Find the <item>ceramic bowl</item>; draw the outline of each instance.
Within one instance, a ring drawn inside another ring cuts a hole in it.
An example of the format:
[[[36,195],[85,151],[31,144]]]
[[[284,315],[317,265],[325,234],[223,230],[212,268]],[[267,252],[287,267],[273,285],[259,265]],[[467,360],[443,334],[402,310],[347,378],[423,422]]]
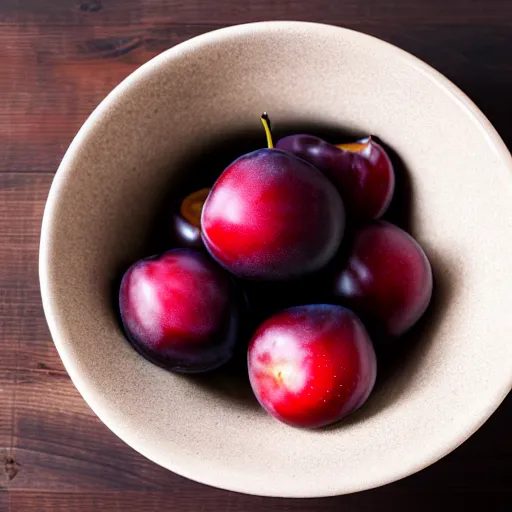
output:
[[[309,497],[350,493],[392,482],[428,466],[460,445],[490,416],[510,390],[512,381],[512,159],[501,139],[486,118],[460,90],[428,65],[399,49],[365,34],[324,25],[296,22],[267,22],[232,27],[208,33],[172,48],[141,67],[113,91],[90,116],[67,151],[53,183],[44,216],[40,256],[40,280],[45,313],[57,349],[76,387],[101,420],[126,443],[156,463],[194,480],[229,490],[268,496]],[[270,112],[277,135],[306,130],[332,138],[375,134],[399,156],[396,166],[409,199],[401,204],[406,211],[408,228],[419,240],[432,262],[435,278],[434,299],[426,319],[412,331],[394,364],[382,366],[374,394],[362,409],[334,427],[317,431],[295,429],[275,421],[258,406],[243,377],[221,373],[196,378],[174,375],[146,361],[127,343],[120,329],[115,306],[115,285],[125,267],[155,248],[147,240],[162,207],[188,183],[200,186],[237,155],[265,144],[259,118],[262,111]]]

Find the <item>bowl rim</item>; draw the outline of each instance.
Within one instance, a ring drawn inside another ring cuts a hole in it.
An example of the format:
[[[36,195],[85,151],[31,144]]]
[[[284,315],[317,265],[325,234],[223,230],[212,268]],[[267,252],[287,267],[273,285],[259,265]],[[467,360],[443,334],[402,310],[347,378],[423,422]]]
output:
[[[107,95],[88,117],[70,144],[58,168],[49,192],[43,215],[39,252],[39,278],[43,308],[52,338],[61,359],[74,385],[99,419],[116,435],[136,451],[153,462],[175,473],[194,481],[221,489],[259,496],[297,498],[325,497],[352,493],[379,487],[409,476],[433,464],[457,448],[482,426],[501,404],[512,388],[512,371],[508,382],[504,382],[501,388],[497,389],[493,400],[489,402],[484,412],[476,411],[466,423],[469,427],[433,450],[429,456],[407,467],[387,469],[356,486],[334,485],[328,493],[320,488],[316,491],[295,488],[272,492],[263,491],[248,481],[243,485],[232,485],[223,479],[221,473],[211,472],[208,477],[195,475],[193,469],[183,464],[161,464],[125,439],[112,416],[97,400],[81,376],[79,368],[69,351],[58,321],[59,313],[54,302],[54,294],[50,278],[52,235],[59,195],[69,178],[69,168],[82,142],[93,130],[95,125],[112,104],[145,74],[156,69],[168,58],[186,53],[201,46],[214,44],[233,37],[242,37],[252,33],[263,33],[269,30],[281,30],[300,29],[311,32],[336,31],[347,34],[352,38],[367,44],[380,46],[436,84],[473,118],[482,133],[497,156],[512,173],[512,157],[507,147],[492,124],[469,97],[448,79],[434,68],[412,54],[374,36],[351,29],[322,23],[299,21],[261,21],[235,25],[210,31],[194,37],[160,53],[141,66],[122,81]]]

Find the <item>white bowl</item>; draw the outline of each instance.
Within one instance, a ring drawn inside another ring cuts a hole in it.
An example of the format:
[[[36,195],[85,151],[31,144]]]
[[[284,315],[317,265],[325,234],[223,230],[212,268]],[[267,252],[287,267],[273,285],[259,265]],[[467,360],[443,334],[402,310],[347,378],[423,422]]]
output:
[[[497,133],[475,105],[456,87],[426,64],[387,43],[360,33],[324,25],[293,22],[270,22],[237,26],[208,33],[166,51],[130,76],[106,98],[83,126],[63,160],[51,190],[43,222],[40,259],[41,288],[46,316],[58,351],[76,387],[103,422],[130,446],[160,465],[199,482],[244,493],[289,497],[327,496],[358,491],[389,483],[428,466],[460,445],[492,414],[512,387],[512,159]],[[433,306],[426,322],[412,332],[410,349],[380,381],[368,403],[357,413],[333,428],[317,431],[292,429],[270,418],[237,382],[217,376],[196,379],[173,375],[142,359],[124,339],[118,324],[111,291],[121,269],[146,253],[146,235],[165,196],[191,169],[191,159],[208,163],[208,151],[223,140],[238,140],[236,134],[259,131],[259,116],[263,109],[271,113],[275,126],[324,125],[341,132],[377,135],[399,154],[409,174],[412,189],[411,230],[425,249],[433,265],[436,283]]]

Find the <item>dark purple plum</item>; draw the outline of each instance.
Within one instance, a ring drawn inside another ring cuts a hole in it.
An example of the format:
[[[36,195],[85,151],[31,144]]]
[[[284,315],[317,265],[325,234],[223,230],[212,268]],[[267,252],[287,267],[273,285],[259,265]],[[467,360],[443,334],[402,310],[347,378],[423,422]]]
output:
[[[420,245],[408,234],[396,226],[384,221],[374,221],[359,229],[347,247],[347,253],[337,261],[332,262],[335,273],[333,291],[337,302],[355,311],[379,337],[396,337],[408,330],[424,313],[430,301],[432,293],[433,280],[431,266],[428,259]]]
[[[278,141],[276,147],[289,152],[307,161],[316,167],[330,179],[342,197],[347,211],[347,217],[368,219],[378,218],[384,214],[390,203],[394,192],[395,178],[393,166],[384,148],[370,137],[354,143],[335,145],[329,143],[320,138],[310,135],[299,134],[286,137]]]

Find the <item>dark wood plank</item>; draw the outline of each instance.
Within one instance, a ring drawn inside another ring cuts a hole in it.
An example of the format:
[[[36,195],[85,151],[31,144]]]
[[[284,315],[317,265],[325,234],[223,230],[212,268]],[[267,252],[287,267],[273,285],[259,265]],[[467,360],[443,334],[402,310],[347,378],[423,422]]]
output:
[[[0,504],[2,503],[2,491],[5,491],[13,477],[13,473],[10,465],[13,452],[14,404],[14,395],[16,387],[15,376],[15,372],[6,369],[0,364]],[[0,512],[4,511],[0,506]]]
[[[7,512],[9,508],[9,497],[6,491],[4,491],[0,486],[0,511],[5,512]]]
[[[0,185],[0,231],[2,235],[0,246],[0,278],[2,294],[20,292],[27,289],[38,291],[37,255],[39,246],[39,237],[43,210],[53,175],[40,175],[7,173],[1,176]],[[17,320],[21,312],[8,314],[5,310],[1,313],[3,317],[2,329],[16,329],[16,322],[5,324],[9,319]],[[20,335],[21,332],[8,331],[7,334]],[[4,297],[5,304],[9,306],[9,301]]]
[[[512,445],[504,442],[508,436],[508,426],[512,418],[512,396],[506,402],[478,433],[455,452],[433,466],[400,482],[362,493],[331,498],[306,500],[272,499],[241,495],[204,486],[168,473],[168,479],[159,483],[153,488],[140,489],[126,486],[123,490],[106,490],[106,485],[87,492],[82,480],[78,481],[75,493],[60,486],[61,493],[53,489],[38,490],[38,486],[16,487],[10,491],[12,512],[28,512],[36,509],[40,512],[76,512],[96,510],[122,511],[129,510],[142,510],[149,512],[162,510],[186,512],[191,511],[272,511],[359,512],[378,510],[413,510],[419,512],[430,512],[434,510],[466,510],[470,505],[483,507],[486,511],[505,511],[510,503],[509,477],[512,472]],[[85,471],[72,467],[86,482],[90,481]],[[97,477],[105,468],[95,468]],[[115,462],[115,466],[122,471],[122,464]],[[66,458],[59,462],[66,467]],[[60,478],[66,478],[63,469]],[[32,467],[33,462],[26,461]],[[69,476],[68,481],[76,477]]]
[[[185,2],[174,0],[105,0],[101,2],[64,0],[4,0],[0,5],[0,46],[2,50],[2,73],[0,77],[0,170],[55,170],[73,136],[91,111],[112,88],[139,66],[161,51],[191,37],[212,29],[238,22],[268,19],[298,19],[333,23],[364,31],[399,45],[437,67],[468,92],[497,126],[508,143],[512,143],[512,129],[509,122],[512,107],[508,99],[508,92],[512,86],[512,64],[507,46],[512,18],[512,4],[506,0],[494,0],[483,3],[467,0],[455,2],[421,0],[414,2],[395,0],[384,4],[375,0],[363,3],[356,0],[310,2],[302,0],[275,3],[271,0],[263,0],[235,5],[230,2],[201,0]]]
[[[242,3],[202,0],[189,0],[185,2],[178,0],[2,0],[0,14],[0,21],[18,23],[26,17],[47,23],[64,24],[72,23],[111,24],[128,24],[135,27],[138,23],[166,24],[176,22],[215,23],[232,24],[247,21],[262,21],[272,19],[298,19],[312,21],[326,21],[339,24],[351,20],[367,22],[375,15],[384,22],[401,22],[448,23],[467,24],[471,23],[494,24],[504,23],[503,18],[497,15],[497,11],[510,11],[510,3],[506,0],[488,0],[484,2],[476,0],[456,0],[449,2],[442,0],[419,0],[412,2],[405,0],[392,0],[383,5],[374,0],[362,3],[357,0],[344,0],[336,2],[329,0],[318,0],[312,3],[299,0],[289,0],[285,2],[274,2],[270,0],[258,0]]]
[[[0,181],[0,231],[2,235],[0,245],[0,331],[0,458],[2,470],[0,478],[0,488],[6,488],[16,476],[19,468],[14,458],[15,406],[17,398],[18,369],[23,359],[21,353],[31,348],[21,346],[28,340],[35,342],[42,339],[48,344],[47,328],[41,315],[37,273],[37,257],[40,222],[46,196],[52,177],[51,175],[34,176],[30,175],[2,174]]]

